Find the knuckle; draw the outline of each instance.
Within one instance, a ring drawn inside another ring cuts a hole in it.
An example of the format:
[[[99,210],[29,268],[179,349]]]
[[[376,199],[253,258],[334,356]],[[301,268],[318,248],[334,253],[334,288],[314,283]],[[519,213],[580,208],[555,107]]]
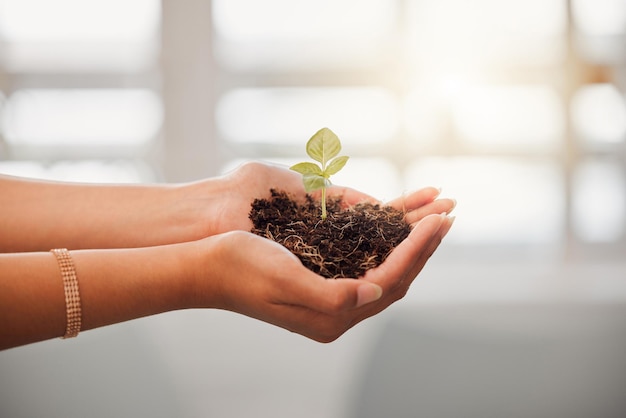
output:
[[[403,285],[398,288],[396,292],[394,292],[393,297],[393,301],[396,302],[404,298],[408,293],[410,287],[407,285]]]
[[[391,303],[394,303],[402,299],[407,295],[410,288],[410,283],[401,283],[397,285],[396,285],[393,289],[389,294],[389,298]]]
[[[329,313],[334,314],[340,313],[340,312],[344,311],[355,304],[351,297],[347,293],[339,292],[334,292],[327,302],[328,304],[328,309]]]
[[[329,331],[319,333],[317,336],[316,340],[319,342],[327,344],[335,341],[346,331],[342,330],[341,331],[337,330],[327,330]]]
[[[261,171],[265,169],[265,165],[259,162],[255,161],[248,161],[239,165],[235,170],[230,173],[236,178],[240,178],[245,179],[251,176],[258,176]]]
[[[328,343],[332,342],[336,340],[341,336],[350,328],[349,321],[347,321],[343,318],[329,318],[329,319],[320,323],[313,337],[313,339],[319,342],[324,343]]]

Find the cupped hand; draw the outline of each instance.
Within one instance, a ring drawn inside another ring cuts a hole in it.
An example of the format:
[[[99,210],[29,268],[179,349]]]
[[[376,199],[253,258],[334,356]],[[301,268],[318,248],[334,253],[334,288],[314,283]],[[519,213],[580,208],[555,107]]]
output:
[[[451,226],[452,219],[444,215],[430,215],[417,222],[408,238],[400,244],[380,266],[371,270],[360,280],[348,279],[328,280],[306,269],[295,256],[279,244],[246,232],[237,231],[223,234],[201,241],[204,246],[199,255],[208,254],[204,259],[205,267],[199,270],[191,287],[193,291],[194,307],[209,307],[230,310],[270,323],[320,342],[329,342],[336,339],[357,323],[380,312],[405,295],[415,276],[420,272]]]
[[[202,181],[186,185],[182,188],[183,194],[180,199],[185,202],[183,206],[191,210],[185,210],[184,218],[193,223],[194,239],[236,230],[249,231],[253,228],[249,217],[252,202],[258,198],[269,198],[271,194],[270,190],[275,189],[285,191],[298,201],[304,202],[306,194],[303,184],[301,175],[285,167],[281,166],[258,162],[248,162],[222,177]],[[353,205],[362,201],[376,201],[370,195],[345,187],[334,186],[328,189],[328,196],[342,196],[344,201],[348,205]],[[318,192],[312,195],[317,198]]]
[[[196,209],[191,216],[195,218],[197,238],[238,230],[243,231],[251,231],[252,225],[249,216],[252,202],[258,198],[270,198],[270,189],[283,190],[299,201],[304,201],[306,195],[301,175],[285,167],[258,162],[250,162],[242,165],[233,171],[218,179],[192,184],[186,190],[186,197]],[[388,204],[407,213],[407,221],[413,224],[429,214],[448,212],[455,206],[451,199],[437,199],[439,193],[437,189],[429,187],[401,197],[390,202]],[[374,203],[381,203],[373,197],[352,188],[333,185],[328,190],[328,195],[337,197],[341,196],[345,205],[350,206],[366,201]],[[215,186],[215,182],[219,183],[219,190],[206,190]],[[314,198],[319,198],[320,191],[311,193]]]

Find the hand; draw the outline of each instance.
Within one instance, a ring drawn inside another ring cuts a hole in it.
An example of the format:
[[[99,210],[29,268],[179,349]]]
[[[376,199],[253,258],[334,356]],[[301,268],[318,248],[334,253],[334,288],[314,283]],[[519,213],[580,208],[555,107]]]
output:
[[[271,188],[283,190],[290,194],[297,200],[304,201],[306,193],[302,181],[301,175],[286,168],[258,162],[251,162],[243,165],[220,179],[195,183],[185,187],[185,201],[192,202],[197,209],[194,213],[196,229],[195,239],[236,230],[247,231],[252,230],[252,223],[248,217],[253,200],[257,198],[269,198]],[[448,199],[436,200],[440,190],[430,187],[394,200],[388,204],[400,210],[407,211],[407,221],[413,225],[428,214],[449,212],[454,206],[454,201]],[[374,203],[382,203],[371,196],[347,187],[333,186],[328,189],[328,196],[342,197],[345,205],[350,206],[366,201]],[[313,198],[318,198],[321,191],[312,192]],[[220,182],[219,190],[215,190],[215,181]]]
[[[281,327],[321,342],[329,342],[336,339],[357,323],[380,312],[404,296],[413,280],[424,266],[452,225],[452,219],[444,215],[431,214],[441,209],[443,213],[452,210],[454,201],[434,202],[433,197],[438,191],[434,189],[427,189],[392,202],[392,206],[404,202],[408,217],[416,222],[410,236],[398,246],[382,265],[370,271],[360,280],[348,279],[327,280],[306,269],[294,255],[277,243],[246,232],[232,232],[216,236],[199,242],[210,247],[200,249],[198,255],[207,266],[198,271],[193,282],[188,288],[193,289],[193,307],[210,307],[231,310]],[[203,253],[214,255],[203,258]]]
[[[271,188],[285,191],[297,200],[304,202],[306,194],[302,181],[301,175],[287,168],[258,162],[248,162],[230,173],[216,180],[210,180],[189,185],[185,188],[185,200],[194,204],[200,212],[198,216],[202,221],[198,228],[206,232],[198,237],[208,236],[236,230],[247,231],[252,230],[252,223],[248,217],[253,200],[257,198],[269,198]],[[364,201],[377,201],[373,197],[350,188],[334,186],[328,189],[328,196],[342,196],[345,205],[352,205]],[[220,182],[219,190],[215,190],[215,181]],[[318,191],[311,194],[316,197],[321,193]]]
[[[410,225],[414,226],[421,220],[427,216],[433,214],[449,214],[456,207],[456,200],[447,198],[438,198],[442,190],[431,187],[427,187],[417,191],[403,195],[385,204],[406,213],[405,219]]]

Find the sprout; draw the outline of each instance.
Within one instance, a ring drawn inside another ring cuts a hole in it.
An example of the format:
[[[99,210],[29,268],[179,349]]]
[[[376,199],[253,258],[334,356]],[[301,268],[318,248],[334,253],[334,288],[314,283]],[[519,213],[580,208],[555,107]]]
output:
[[[339,138],[329,128],[322,128],[310,138],[306,145],[306,153],[313,159],[321,164],[321,166],[311,162],[304,162],[293,165],[290,169],[302,174],[304,186],[307,193],[316,190],[321,189],[322,220],[326,219],[327,215],[326,206],[326,187],[331,186],[330,176],[335,174],[344,167],[349,157],[345,156],[337,156],[341,150],[341,144]]]

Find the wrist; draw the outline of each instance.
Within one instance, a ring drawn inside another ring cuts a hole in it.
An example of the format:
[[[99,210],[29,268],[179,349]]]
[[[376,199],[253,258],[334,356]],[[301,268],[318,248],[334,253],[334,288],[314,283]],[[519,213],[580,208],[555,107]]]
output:
[[[173,186],[168,193],[169,210],[168,221],[177,239],[169,242],[185,242],[198,240],[224,232],[220,222],[225,210],[228,194],[232,189],[230,179],[218,177],[201,181]]]
[[[219,290],[220,266],[226,260],[221,260],[219,243],[221,235],[175,245],[178,254],[179,284],[175,291],[180,308],[214,308],[218,307]]]

